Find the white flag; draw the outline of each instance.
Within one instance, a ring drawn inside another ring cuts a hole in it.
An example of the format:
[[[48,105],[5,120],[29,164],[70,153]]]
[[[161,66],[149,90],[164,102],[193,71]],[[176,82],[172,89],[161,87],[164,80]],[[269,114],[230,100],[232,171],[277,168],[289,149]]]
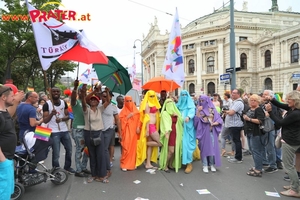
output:
[[[26,1],[31,21],[35,39],[40,61],[43,69],[46,70],[50,67],[51,63],[58,59],[62,54],[74,47],[74,46],[78,40],[78,37],[82,38],[83,37],[79,30],[76,30],[57,20],[53,18],[49,18],[48,20],[40,20],[35,17],[40,11],[38,10]]]
[[[162,74],[164,74],[167,79],[171,79],[175,81],[182,87],[185,79],[184,70],[183,57],[183,53],[181,39],[181,35],[179,19],[177,9],[176,7],[176,12],[174,16],[174,20],[172,26],[171,32],[170,33],[168,47],[167,51],[166,56],[162,70]]]

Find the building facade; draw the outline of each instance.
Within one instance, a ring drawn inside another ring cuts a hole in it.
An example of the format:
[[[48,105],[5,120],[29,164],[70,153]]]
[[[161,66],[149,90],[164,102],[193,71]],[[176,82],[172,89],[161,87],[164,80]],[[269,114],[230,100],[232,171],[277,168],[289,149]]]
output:
[[[242,69],[236,73],[236,86],[249,93],[259,93],[266,89],[270,89],[276,92],[286,93],[296,88],[298,81],[292,74],[300,74],[299,48],[300,36],[300,13],[288,11],[279,11],[275,9],[265,12],[248,12],[244,7],[242,12],[235,10],[234,14],[235,24],[235,41],[236,61],[235,66]],[[226,69],[230,67],[230,12],[228,7],[224,7],[223,9],[197,19],[184,27],[181,28],[185,71],[185,83],[183,87],[191,93],[202,94],[200,93],[209,94],[217,93],[221,94],[226,90],[230,89],[230,85],[220,83],[220,76],[226,73]],[[166,53],[169,37],[169,33],[161,34],[157,24],[157,20],[155,20],[148,33],[143,39],[143,48],[142,56],[144,60],[144,82],[156,76],[160,76]],[[149,43],[151,48],[146,48]]]

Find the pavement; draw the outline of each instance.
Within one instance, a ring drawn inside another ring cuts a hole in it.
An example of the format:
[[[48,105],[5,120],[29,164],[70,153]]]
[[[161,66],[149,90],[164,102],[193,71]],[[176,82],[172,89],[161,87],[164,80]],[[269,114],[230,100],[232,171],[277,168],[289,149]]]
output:
[[[25,194],[21,200],[121,200],[141,200],[145,199],[154,200],[192,200],[196,199],[213,200],[249,200],[288,199],[292,198],[280,195],[279,192],[284,190],[282,185],[288,185],[290,184],[282,179],[285,175],[283,170],[270,174],[264,173],[262,178],[252,177],[245,175],[249,168],[253,166],[253,158],[249,155],[244,157],[243,163],[239,164],[230,164],[224,156],[222,159],[222,166],[218,168],[216,173],[210,172],[206,174],[202,172],[202,166],[201,161],[197,161],[193,162],[193,171],[189,174],[185,174],[183,168],[177,173],[172,171],[169,173],[162,171],[157,171],[153,174],[147,173],[145,168],[141,166],[137,170],[124,172],[120,170],[119,164],[120,152],[120,147],[116,145],[115,152],[115,159],[113,169],[113,173],[109,180],[110,182],[106,184],[97,182],[87,183],[87,178],[82,178],[69,175],[68,181],[63,185],[53,185],[50,181],[34,186],[26,188]],[[51,166],[51,151],[45,163],[46,166]],[[64,148],[62,148],[60,161],[62,167],[63,165],[64,153]],[[271,195],[279,194],[279,197],[266,196],[266,192],[272,192]],[[230,144],[225,147],[230,151]]]

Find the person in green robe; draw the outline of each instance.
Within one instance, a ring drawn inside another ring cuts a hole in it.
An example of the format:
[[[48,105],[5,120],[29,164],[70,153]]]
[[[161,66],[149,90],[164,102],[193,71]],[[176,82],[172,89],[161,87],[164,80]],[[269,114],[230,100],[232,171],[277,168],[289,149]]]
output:
[[[164,103],[161,111],[160,126],[160,142],[163,144],[160,155],[159,160],[160,169],[168,173],[172,170],[178,171],[181,167],[182,142],[183,126],[183,122],[181,114],[173,100],[169,98]]]

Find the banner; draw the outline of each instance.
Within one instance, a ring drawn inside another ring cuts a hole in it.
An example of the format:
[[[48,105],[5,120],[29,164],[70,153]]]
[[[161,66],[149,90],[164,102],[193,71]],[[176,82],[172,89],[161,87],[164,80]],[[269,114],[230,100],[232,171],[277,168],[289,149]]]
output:
[[[164,74],[166,79],[171,79],[175,81],[182,87],[185,79],[184,69],[183,58],[183,53],[181,39],[181,35],[179,19],[177,9],[176,7],[176,13],[175,13],[171,31],[170,33],[168,46],[166,56],[162,70],[162,74]]]

